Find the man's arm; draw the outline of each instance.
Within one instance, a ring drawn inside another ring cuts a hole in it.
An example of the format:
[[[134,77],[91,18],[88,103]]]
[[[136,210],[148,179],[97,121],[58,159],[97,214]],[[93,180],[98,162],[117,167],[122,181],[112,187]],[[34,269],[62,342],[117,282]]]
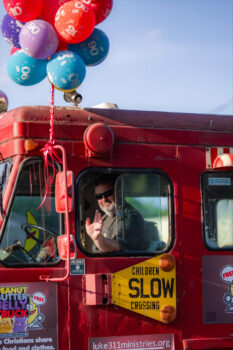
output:
[[[117,241],[113,239],[109,239],[104,237],[104,236],[100,234],[96,240],[93,240],[93,241],[100,251],[105,252],[107,252],[120,251],[120,247]]]
[[[119,251],[120,247],[117,241],[113,239],[109,239],[104,237],[101,233],[102,228],[103,224],[102,217],[99,211],[97,209],[94,218],[93,223],[91,223],[90,218],[87,218],[85,225],[86,231],[96,246],[100,251],[105,252]]]

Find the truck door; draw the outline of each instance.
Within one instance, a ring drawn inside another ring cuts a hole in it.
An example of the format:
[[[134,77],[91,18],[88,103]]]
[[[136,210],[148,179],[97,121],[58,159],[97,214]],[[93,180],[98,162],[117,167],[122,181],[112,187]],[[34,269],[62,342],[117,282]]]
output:
[[[58,273],[58,264],[60,260],[57,249],[57,238],[63,231],[63,217],[55,211],[54,185],[50,181],[55,173],[56,164],[46,175],[43,158],[31,158],[21,162],[18,174],[14,174],[15,178],[12,196],[3,222],[0,246],[0,259],[1,263],[0,270],[1,277],[0,290],[0,343],[2,349],[29,349],[33,350],[48,349],[58,349],[58,315],[61,309],[63,323],[67,316],[63,309],[67,309],[64,284],[60,287],[55,283],[44,282],[47,277]],[[63,342],[67,342],[66,328],[62,327],[61,335]],[[59,294],[62,294],[58,311],[58,302]],[[64,290],[58,289],[63,287]]]
[[[157,283],[160,283],[157,269],[141,265],[130,270],[136,264],[143,263],[166,252],[170,252],[174,243],[173,207],[174,195],[174,188],[171,179],[165,170],[140,168],[126,168],[87,168],[79,175],[76,185],[76,220],[79,245],[79,258],[76,262],[78,269],[74,269],[71,278],[71,345],[75,350],[75,343],[77,338],[82,349],[88,348],[88,342],[91,350],[97,342],[101,348],[108,340],[111,347],[125,341],[123,335],[138,335],[139,339],[144,340],[146,335],[150,334],[154,337],[161,333],[170,333],[165,336],[169,344],[171,333],[175,333],[175,305],[170,307],[173,313],[169,322],[173,322],[167,331],[161,322],[166,322],[160,311],[167,302],[166,298],[158,303],[158,294]],[[88,217],[92,224],[95,217],[96,210],[101,212],[103,219],[108,221],[103,232],[103,236],[118,242],[118,248],[114,251],[108,251],[96,245],[87,233],[86,222]],[[128,268],[129,272],[119,292],[111,293],[113,274]],[[105,212],[111,211],[111,204],[105,209],[103,205],[104,197],[110,202],[114,200],[117,208],[115,218],[111,221]],[[173,157],[172,161],[163,161],[157,162],[158,167],[176,172],[175,161]],[[165,292],[167,299],[176,290],[175,283],[165,286],[169,288]],[[151,164],[151,159],[157,150],[151,149],[150,155],[145,155],[145,164]],[[152,281],[150,285],[145,282],[148,277]],[[132,163],[137,164],[132,154]],[[121,298],[114,298],[121,293]],[[110,230],[106,231],[108,225]],[[159,328],[160,332],[155,330]]]

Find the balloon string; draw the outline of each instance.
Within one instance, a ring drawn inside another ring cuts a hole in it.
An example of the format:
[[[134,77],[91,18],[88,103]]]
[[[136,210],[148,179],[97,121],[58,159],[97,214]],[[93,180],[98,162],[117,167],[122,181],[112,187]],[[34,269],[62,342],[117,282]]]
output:
[[[51,85],[51,101],[49,109],[50,111],[50,126],[49,133],[50,137],[49,142],[52,146],[53,145],[55,144],[54,131],[54,85]]]
[[[45,187],[44,196],[42,201],[40,205],[37,209],[40,209],[41,207],[44,203],[47,197],[48,193],[51,193],[51,187],[54,181],[56,172],[57,170],[54,163],[58,162],[62,165],[62,160],[59,156],[54,148],[55,144],[54,122],[54,87],[55,86],[51,85],[51,98],[49,110],[50,112],[50,120],[49,137],[49,141],[40,151],[42,152],[44,160],[44,177]],[[50,172],[50,166],[52,169],[51,175]]]

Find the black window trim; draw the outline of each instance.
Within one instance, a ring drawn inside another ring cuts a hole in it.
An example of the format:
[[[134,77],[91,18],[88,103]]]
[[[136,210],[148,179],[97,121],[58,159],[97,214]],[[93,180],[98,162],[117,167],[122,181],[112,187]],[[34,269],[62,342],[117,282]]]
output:
[[[123,168],[105,167],[107,168],[99,167],[89,167],[81,171],[78,175],[75,182],[75,223],[76,241],[79,249],[85,256],[94,258],[117,257],[146,257],[157,256],[170,251],[174,244],[175,238],[174,215],[174,188],[173,183],[171,179],[166,172],[160,169],[154,168]],[[164,176],[167,180],[169,184],[168,209],[169,213],[169,234],[170,236],[169,241],[166,247],[163,251],[153,252],[136,252],[132,254],[132,252],[121,252],[97,253],[92,253],[85,250],[80,241],[80,227],[79,204],[79,198],[78,187],[80,178],[84,175],[89,173],[106,174],[120,174],[124,173],[131,174],[156,174]]]
[[[43,157],[39,157],[33,156],[35,157],[27,157],[22,159],[20,163],[19,170],[16,177],[16,180],[13,187],[12,191],[11,196],[7,210],[0,233],[0,244],[1,244],[4,234],[9,217],[9,216],[11,212],[14,200],[16,191],[18,186],[19,180],[22,170],[27,162],[35,160],[42,160],[43,162]],[[33,268],[37,267],[45,269],[43,268],[53,267],[61,262],[61,261],[60,257],[56,262],[50,262],[46,264],[37,262],[39,263],[24,263],[10,264],[0,260],[0,264],[7,268]],[[64,232],[64,214],[59,214],[60,225],[61,229],[61,236]],[[61,170],[61,166],[57,161],[56,164],[58,167],[59,171]],[[55,184],[55,179],[54,182]]]
[[[204,244],[207,249],[211,251],[233,251],[233,245],[232,248],[226,247],[210,247],[208,244],[206,237],[205,229],[206,223],[206,217],[205,213],[207,205],[207,201],[208,197],[207,195],[207,191],[204,187],[205,183],[204,184],[205,177],[209,178],[208,174],[213,176],[211,177],[229,177],[233,180],[233,172],[232,170],[228,171],[230,170],[225,171],[221,169],[222,170],[212,170],[206,171],[201,174],[201,184],[202,204],[202,236]],[[216,228],[216,214],[215,212],[214,217],[215,223],[212,225],[215,225],[215,230]],[[229,186],[219,186],[221,189],[225,187],[226,187],[226,190],[229,189]],[[220,197],[219,200],[222,199],[228,199],[227,196],[225,197]],[[229,199],[233,199],[233,195],[231,198],[229,194]],[[214,184],[213,187],[214,189]]]

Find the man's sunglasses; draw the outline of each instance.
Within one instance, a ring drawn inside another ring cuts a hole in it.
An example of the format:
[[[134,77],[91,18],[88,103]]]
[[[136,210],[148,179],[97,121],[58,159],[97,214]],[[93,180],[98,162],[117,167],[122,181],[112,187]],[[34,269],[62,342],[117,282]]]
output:
[[[103,196],[105,199],[106,199],[111,196],[113,195],[114,191],[114,189],[112,189],[107,191],[106,191],[102,193],[98,194],[95,195],[96,199],[98,200],[102,199]]]

